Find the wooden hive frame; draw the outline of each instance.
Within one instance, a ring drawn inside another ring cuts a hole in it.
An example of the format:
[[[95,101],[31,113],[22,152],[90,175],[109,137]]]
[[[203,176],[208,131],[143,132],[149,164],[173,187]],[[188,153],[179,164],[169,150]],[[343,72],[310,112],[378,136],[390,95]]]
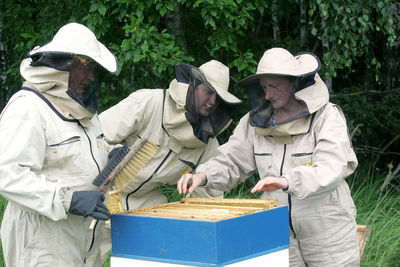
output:
[[[360,254],[360,258],[362,257],[368,240],[370,233],[370,227],[366,225],[357,225],[357,235],[359,244]]]
[[[153,207],[135,210],[124,213],[127,214],[142,216],[159,217],[179,219],[201,220],[210,221],[217,221],[232,218],[270,209],[277,208],[276,200],[262,199],[219,199],[197,198],[184,198],[178,202],[174,202]]]

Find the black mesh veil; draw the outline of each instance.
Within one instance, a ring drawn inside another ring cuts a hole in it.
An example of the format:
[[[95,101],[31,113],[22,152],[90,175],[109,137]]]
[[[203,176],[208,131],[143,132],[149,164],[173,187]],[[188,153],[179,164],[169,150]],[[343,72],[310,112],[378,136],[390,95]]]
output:
[[[69,71],[70,67],[72,63],[72,59],[73,55],[70,53],[59,53],[41,52],[43,53],[38,53],[31,55],[32,61],[30,65],[35,67],[39,66],[43,66],[53,68],[60,71]]]
[[[188,90],[185,107],[186,109],[186,117],[192,126],[195,136],[206,144],[209,139],[216,136],[230,123],[231,119],[242,103],[236,103],[234,104],[226,102],[219,95],[220,102],[216,109],[212,112],[210,116],[206,117],[201,116],[197,111],[196,106],[195,95],[192,90]],[[211,84],[199,70],[188,64],[180,63],[175,69],[177,82],[188,84],[188,89],[190,83],[195,88],[202,83],[206,84],[211,89],[217,93]]]
[[[102,80],[106,70],[90,58],[84,56],[67,53],[42,52],[31,55],[32,61],[31,66],[37,67],[38,66],[43,66],[55,69],[61,71],[65,71],[70,72],[67,94],[85,108],[92,113],[96,112],[98,105],[98,95],[100,91]]]

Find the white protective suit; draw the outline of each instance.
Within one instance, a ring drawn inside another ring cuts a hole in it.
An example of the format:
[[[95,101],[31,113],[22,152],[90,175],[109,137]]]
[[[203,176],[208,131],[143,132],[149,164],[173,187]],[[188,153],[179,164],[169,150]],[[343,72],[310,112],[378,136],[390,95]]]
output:
[[[231,121],[230,114],[241,104],[240,100],[228,92],[229,82],[229,68],[217,61],[211,60],[198,68],[185,64],[181,64],[176,67],[176,79],[172,80],[168,89],[144,89],[134,92],[116,105],[101,113],[100,118],[106,140],[111,144],[119,144],[124,143],[130,147],[140,138],[146,138],[158,147],[157,151],[123,189],[118,188],[121,192],[121,202],[123,210],[130,210],[148,207],[167,203],[167,199],[159,190],[159,185],[175,185],[182,175],[193,171],[197,166],[216,155],[218,144],[216,136],[228,127]],[[204,83],[210,88],[214,89],[221,99],[221,103],[214,112],[203,120],[196,133],[192,125],[186,117],[186,100],[191,99],[188,95],[189,80],[194,78]],[[223,198],[223,192],[218,190],[199,188],[191,196],[196,197]],[[104,256],[111,248],[110,232],[107,230],[101,250]],[[203,137],[205,132],[211,133],[206,141],[199,139],[196,134]]]
[[[156,153],[147,163],[121,193],[123,209],[129,210],[147,207],[167,203],[167,198],[157,189],[161,185],[174,185],[183,174],[193,171],[197,165],[215,156],[218,143],[217,138],[210,138],[206,145],[193,135],[193,129],[186,119],[184,105],[186,98],[187,85],[178,82],[174,79],[167,90],[159,89],[144,89],[134,92],[126,98],[114,106],[100,114],[100,119],[106,140],[111,144],[126,143],[129,147],[139,138],[145,137],[159,147]],[[223,192],[215,190],[201,188],[194,193],[192,197],[204,197],[223,198]]]
[[[359,253],[356,232],[356,210],[345,178],[353,172],[357,165],[357,160],[352,147],[344,115],[339,107],[329,102],[329,94],[326,86],[316,73],[315,84],[296,93],[296,97],[305,102],[311,115],[271,128],[260,128],[251,126],[249,114],[245,115],[240,121],[229,141],[220,147],[218,156],[197,168],[197,172],[205,173],[208,181],[204,188],[211,188],[223,190],[231,190],[238,182],[250,177],[256,168],[261,178],[268,176],[285,177],[288,181],[289,186],[287,191],[280,190],[263,192],[262,199],[277,199],[279,205],[288,205],[290,222],[290,266],[359,266]]]
[[[97,115],[86,116],[90,113],[66,95],[69,73],[46,67],[30,67],[31,58],[24,60],[21,65],[21,74],[27,80],[24,84],[26,90],[21,90],[12,97],[0,116],[0,146],[2,150],[0,161],[0,194],[8,200],[1,227],[1,235],[4,259],[7,267],[18,266],[22,267],[53,266],[102,266],[99,249],[104,229],[104,221],[98,221],[93,231],[88,229],[93,218],[78,216],[68,213],[71,197],[73,191],[96,189],[92,182],[101,169],[107,164],[109,147],[105,141]],[[68,115],[68,107],[76,107],[72,111],[80,120],[75,119]]]

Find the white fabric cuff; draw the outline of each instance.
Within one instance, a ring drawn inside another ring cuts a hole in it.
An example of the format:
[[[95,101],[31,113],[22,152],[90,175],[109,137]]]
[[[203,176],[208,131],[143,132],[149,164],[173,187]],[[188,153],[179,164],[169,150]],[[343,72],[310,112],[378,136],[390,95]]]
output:
[[[68,212],[70,207],[73,191],[68,187],[64,187],[59,190],[59,195],[66,212]]]
[[[293,190],[294,188],[294,183],[290,177],[284,176],[281,177],[282,179],[286,179],[288,183],[288,188],[286,189],[282,189],[282,191],[287,193],[291,194],[295,191]]]

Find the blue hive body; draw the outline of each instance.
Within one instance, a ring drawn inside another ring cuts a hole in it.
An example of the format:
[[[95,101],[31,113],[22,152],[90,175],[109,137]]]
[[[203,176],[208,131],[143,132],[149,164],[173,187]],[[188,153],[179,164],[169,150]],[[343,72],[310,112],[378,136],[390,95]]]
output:
[[[167,218],[121,214],[114,214],[111,219],[112,243],[112,256],[119,257],[190,265],[195,266],[221,266],[289,248],[289,241],[288,208],[285,206],[257,212],[237,217],[215,221]]]

